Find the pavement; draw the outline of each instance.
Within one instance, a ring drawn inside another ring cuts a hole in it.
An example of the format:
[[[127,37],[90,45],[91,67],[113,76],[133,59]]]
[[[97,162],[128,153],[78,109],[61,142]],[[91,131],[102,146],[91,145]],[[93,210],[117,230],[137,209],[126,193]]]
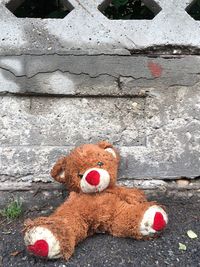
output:
[[[97,234],[85,240],[77,246],[75,252],[69,261],[60,260],[48,261],[28,255],[25,249],[22,235],[23,223],[24,219],[28,217],[32,218],[49,213],[53,209],[63,201],[62,197],[49,200],[44,204],[45,198],[39,200],[37,196],[37,205],[27,204],[24,208],[24,213],[22,217],[11,221],[4,218],[0,218],[0,267],[10,267],[14,266],[27,267],[54,267],[80,267],[122,266],[124,267],[157,266],[193,267],[200,266],[200,198],[194,195],[190,197],[167,196],[163,193],[153,198],[166,206],[169,214],[169,223],[167,228],[163,234],[158,238],[150,241],[138,241],[128,238],[118,238],[103,234]],[[193,240],[187,236],[187,230],[193,230],[199,237]],[[179,250],[179,243],[186,245],[186,250]]]

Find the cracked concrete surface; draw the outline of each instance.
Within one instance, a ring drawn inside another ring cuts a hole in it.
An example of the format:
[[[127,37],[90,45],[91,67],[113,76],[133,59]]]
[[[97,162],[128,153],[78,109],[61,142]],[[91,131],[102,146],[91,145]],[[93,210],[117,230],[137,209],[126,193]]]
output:
[[[50,55],[36,56],[24,55],[22,56],[0,57],[0,93],[26,93],[62,95],[137,95],[141,96],[152,87],[164,87],[168,88],[174,86],[192,86],[199,82],[200,64],[200,56],[161,57],[153,58],[146,56],[107,56],[103,55],[95,56],[78,56]]]
[[[200,61],[198,56],[160,57],[153,58],[146,56],[107,56],[103,55],[95,56],[70,56],[50,55],[38,56],[22,55],[24,56],[0,57],[0,101],[1,105],[0,132],[0,180],[5,182],[14,180],[27,182],[32,181],[50,181],[49,172],[52,165],[58,157],[66,153],[77,144],[89,142],[95,142],[100,139],[107,139],[119,148],[122,157],[119,175],[119,179],[176,179],[180,177],[198,177],[200,172],[199,163],[199,147],[200,94],[199,85]]]

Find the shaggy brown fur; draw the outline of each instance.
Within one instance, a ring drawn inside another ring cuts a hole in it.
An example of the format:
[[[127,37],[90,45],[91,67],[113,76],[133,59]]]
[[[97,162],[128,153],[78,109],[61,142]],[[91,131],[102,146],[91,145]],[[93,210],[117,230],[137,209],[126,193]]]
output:
[[[143,238],[139,230],[139,226],[144,213],[149,207],[155,204],[155,202],[148,202],[143,192],[137,189],[116,186],[117,171],[119,162],[119,155],[112,145],[106,142],[99,142],[101,143],[83,145],[73,150],[69,155],[58,160],[50,174],[58,181],[65,184],[70,193],[69,197],[53,214],[48,217],[41,217],[31,221],[30,219],[25,222],[25,226],[26,232],[34,226],[43,226],[51,230],[55,237],[59,240],[63,257],[67,259],[71,256],[77,243],[96,232],[106,232],[115,236],[124,237],[132,237],[138,239]],[[104,162],[102,168],[108,171],[111,177],[109,186],[104,192],[88,194],[82,192],[80,186],[80,175],[90,168],[98,168],[97,162]],[[114,157],[109,153],[104,150],[107,148],[113,148],[118,157]]]

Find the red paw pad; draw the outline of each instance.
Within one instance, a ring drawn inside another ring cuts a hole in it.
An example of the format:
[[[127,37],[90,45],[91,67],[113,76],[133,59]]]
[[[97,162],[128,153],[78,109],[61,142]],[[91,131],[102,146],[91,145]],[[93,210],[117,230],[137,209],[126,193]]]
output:
[[[152,228],[157,231],[161,231],[166,225],[166,223],[163,217],[162,213],[158,212],[157,211],[154,217],[154,221],[153,226]]]
[[[47,257],[48,255],[49,248],[48,243],[44,240],[39,240],[35,242],[34,245],[31,245],[27,246],[27,250],[37,256],[43,257]]]

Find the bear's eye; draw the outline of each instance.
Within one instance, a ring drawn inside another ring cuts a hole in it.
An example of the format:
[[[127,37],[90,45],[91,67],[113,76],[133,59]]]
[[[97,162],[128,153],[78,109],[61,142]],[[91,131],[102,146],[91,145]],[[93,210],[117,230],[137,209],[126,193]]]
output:
[[[102,162],[98,162],[97,165],[101,167],[102,166],[105,164]]]
[[[83,177],[83,174],[78,173],[78,177],[81,178]]]

